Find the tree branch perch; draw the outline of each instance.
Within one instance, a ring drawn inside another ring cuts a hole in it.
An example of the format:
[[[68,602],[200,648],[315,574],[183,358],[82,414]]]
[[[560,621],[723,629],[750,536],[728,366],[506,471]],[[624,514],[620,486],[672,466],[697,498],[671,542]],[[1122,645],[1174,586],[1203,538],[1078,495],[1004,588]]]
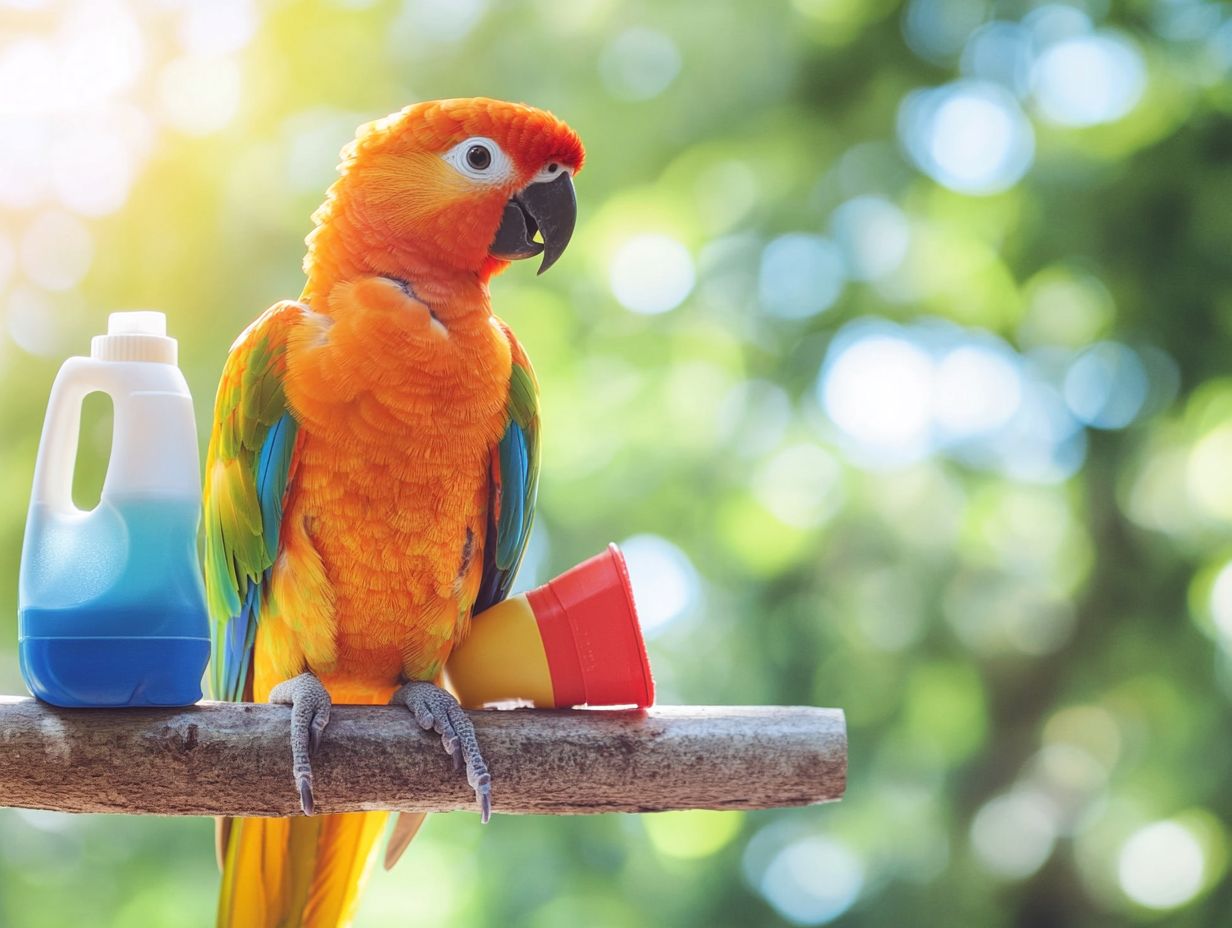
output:
[[[843,715],[839,710],[802,707],[657,707],[650,710],[517,710],[471,712],[492,775],[495,812],[566,814],[657,811],[672,809],[748,809],[812,804],[840,798],[845,788],[847,742]],[[0,696],[0,805],[65,811],[181,815],[288,815],[300,812],[290,770],[288,707],[205,702],[185,709],[63,710],[26,698]],[[438,736],[420,730],[409,713],[396,707],[335,706],[315,766],[317,806],[321,813],[381,809],[437,812],[475,809],[473,794],[441,748]]]

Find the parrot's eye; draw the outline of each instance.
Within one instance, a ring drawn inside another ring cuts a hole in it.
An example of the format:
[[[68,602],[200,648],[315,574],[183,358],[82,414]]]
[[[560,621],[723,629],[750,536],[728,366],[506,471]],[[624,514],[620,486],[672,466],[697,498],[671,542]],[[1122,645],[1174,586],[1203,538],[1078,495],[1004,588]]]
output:
[[[486,170],[490,165],[492,160],[491,153],[484,145],[473,145],[467,150],[466,159],[467,163],[471,168],[479,171]]]
[[[470,180],[487,184],[497,184],[507,181],[512,173],[512,163],[510,158],[494,140],[484,137],[471,137],[457,144],[442,156],[454,169]]]

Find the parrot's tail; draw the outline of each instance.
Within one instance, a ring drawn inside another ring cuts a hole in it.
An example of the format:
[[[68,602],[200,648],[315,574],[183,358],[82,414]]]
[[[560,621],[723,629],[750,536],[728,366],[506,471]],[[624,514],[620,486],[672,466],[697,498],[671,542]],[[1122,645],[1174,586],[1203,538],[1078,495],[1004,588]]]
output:
[[[364,812],[283,818],[237,818],[228,822],[217,928],[342,928],[354,918],[362,885],[373,860],[375,846],[385,824],[387,812]]]

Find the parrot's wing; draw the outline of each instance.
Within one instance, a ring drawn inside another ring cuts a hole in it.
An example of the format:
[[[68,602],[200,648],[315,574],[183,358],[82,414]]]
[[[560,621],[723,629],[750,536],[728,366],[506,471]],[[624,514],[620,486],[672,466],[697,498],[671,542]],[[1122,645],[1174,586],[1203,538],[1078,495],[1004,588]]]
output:
[[[540,441],[538,384],[528,358],[510,330],[501,324],[511,346],[513,359],[508,402],[508,423],[502,439],[493,451],[487,536],[485,540],[483,573],[479,593],[473,610],[476,614],[504,599],[512,586],[527,545],[533,521],[538,482]]]
[[[204,485],[205,575],[212,628],[211,682],[215,698],[236,701],[245,699],[257,623],[269,570],[277,556],[284,498],[290,481],[298,428],[287,406],[284,390],[288,330],[306,312],[304,305],[289,301],[275,304],[243,332],[232,347],[224,367],[216,399],[213,430],[207,455]]]

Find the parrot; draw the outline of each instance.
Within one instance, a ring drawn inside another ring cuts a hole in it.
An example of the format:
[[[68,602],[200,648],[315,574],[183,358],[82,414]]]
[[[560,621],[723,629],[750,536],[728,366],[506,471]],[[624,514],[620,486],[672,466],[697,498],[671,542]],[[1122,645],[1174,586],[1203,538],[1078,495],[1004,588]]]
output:
[[[491,306],[489,280],[515,260],[541,256],[540,274],[561,258],[576,225],[575,177],[585,155],[578,133],[552,114],[525,104],[470,97],[417,103],[359,128],[313,221],[303,265],[306,280],[299,299],[276,302],[242,332],[229,351],[219,383],[203,478],[204,569],[212,638],[210,681],[216,699],[288,704],[293,782],[304,816],[219,819],[215,838],[222,874],[217,920],[219,928],[331,928],[351,922],[386,819],[384,811],[314,815],[312,758],[327,729],[331,704],[394,704],[410,711],[422,729],[435,731],[475,793],[482,822],[491,814],[491,778],[470,720],[441,682],[450,651],[467,636],[471,616],[508,596],[531,532],[538,487],[540,436],[538,384],[527,354]],[[389,840],[385,865],[393,866],[424,817],[403,813]]]

